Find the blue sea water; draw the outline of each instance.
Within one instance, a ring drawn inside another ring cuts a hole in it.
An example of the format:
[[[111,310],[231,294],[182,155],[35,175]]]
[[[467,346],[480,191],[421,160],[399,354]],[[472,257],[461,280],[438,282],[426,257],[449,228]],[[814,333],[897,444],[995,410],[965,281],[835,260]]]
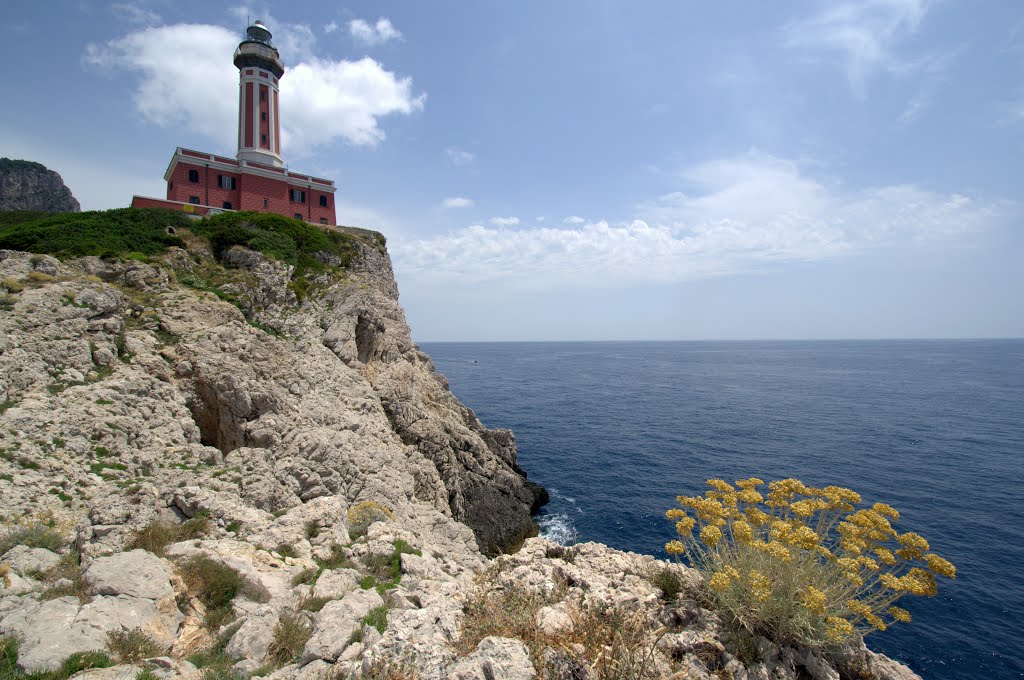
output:
[[[706,478],[798,478],[813,485],[838,484],[856,489],[867,502],[885,501],[902,512],[898,530],[918,532],[959,569],[956,581],[940,579],[938,597],[902,599],[915,621],[868,637],[869,647],[905,662],[925,678],[988,679],[1024,676],[1024,341],[879,341],[611,343],[422,343],[455,392],[490,427],[511,428],[517,436],[520,465],[553,496],[538,519],[546,536],[602,542],[616,548],[663,556],[662,547],[673,531],[663,515],[678,494],[702,494]]]

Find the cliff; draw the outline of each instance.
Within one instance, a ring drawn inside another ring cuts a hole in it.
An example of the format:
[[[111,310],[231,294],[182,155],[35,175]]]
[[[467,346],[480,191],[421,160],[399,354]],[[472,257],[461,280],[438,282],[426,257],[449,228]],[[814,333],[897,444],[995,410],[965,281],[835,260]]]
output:
[[[324,235],[291,220],[245,223],[245,217],[190,223],[179,215],[150,212],[148,240],[119,231],[139,251],[130,256],[58,258],[0,249],[0,428],[0,486],[5,527],[0,535],[0,675],[56,669],[57,676],[98,678],[441,678],[624,677],[752,678],[916,677],[904,668],[859,646],[832,657],[765,644],[743,661],[716,614],[701,607],[699,577],[689,569],[591,544],[566,549],[538,538],[530,516],[546,496],[518,467],[513,433],[488,429],[452,395],[429,359],[412,344],[382,236],[373,232],[345,230]],[[62,239],[50,252],[89,252],[74,240],[75,227],[43,221],[20,231],[0,230],[0,243],[50,243],[56,230]],[[83,214],[84,225],[103,217]]]
[[[59,174],[36,162],[0,158],[0,211],[23,210],[49,212],[79,212],[80,205]]]

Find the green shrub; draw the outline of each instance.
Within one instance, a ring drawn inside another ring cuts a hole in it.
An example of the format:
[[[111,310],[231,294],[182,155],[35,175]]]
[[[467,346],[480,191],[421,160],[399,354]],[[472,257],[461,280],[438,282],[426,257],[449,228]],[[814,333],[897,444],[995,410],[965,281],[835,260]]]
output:
[[[307,568],[298,573],[292,578],[291,583],[293,586],[302,585],[314,585],[322,570],[319,568]]]
[[[368,625],[376,628],[378,632],[383,633],[387,626],[388,614],[389,608],[386,604],[373,609],[366,614],[361,621],[361,625]]]
[[[311,595],[308,595],[301,599],[298,605],[298,608],[303,611],[317,612],[321,611],[326,604],[334,599],[330,597],[319,597]]]
[[[108,633],[108,648],[115,657],[122,663],[137,663],[145,659],[163,655],[166,650],[165,647],[139,629],[128,631],[113,631]]]
[[[231,620],[232,602],[245,584],[243,577],[234,569],[206,557],[194,557],[181,564],[181,574],[190,592],[195,595],[206,608],[207,614],[207,624],[212,628],[217,628]]]
[[[202,537],[208,534],[210,529],[210,520],[208,514],[201,512],[179,525],[177,531],[178,541],[190,540]]]
[[[65,537],[58,531],[39,522],[35,522],[25,526],[19,526],[8,529],[0,536],[0,556],[15,546],[20,545],[32,548],[43,548],[55,552],[59,551],[66,543]]]
[[[322,229],[308,224],[303,221],[278,215],[256,212],[234,212],[208,216],[194,226],[193,231],[208,238],[218,258],[232,246],[241,245],[296,267],[296,276],[302,274],[300,270],[321,271],[325,266],[315,256],[321,253],[340,259],[343,267],[347,267],[356,251],[356,237],[338,231]]]
[[[762,479],[752,478],[736,481],[736,488],[720,479],[707,480],[711,489],[703,496],[678,496],[680,506],[665,513],[676,524],[677,539],[666,544],[667,553],[685,556],[705,577],[707,601],[718,609],[734,631],[750,639],[761,634],[779,644],[822,648],[836,645],[902,621],[910,621],[909,613],[893,604],[905,595],[932,596],[937,592],[935,575],[955,578],[954,566],[931,552],[927,541],[916,533],[898,533],[892,524],[900,514],[887,504],[877,503],[869,508],[855,509],[862,499],[855,491],[835,486],[815,488],[793,479],[770,482],[767,497],[761,495]]]
[[[648,577],[648,580],[661,591],[663,599],[669,602],[673,601],[683,591],[684,583],[681,574],[675,569],[671,567],[656,568]]]
[[[143,549],[162,557],[166,547],[173,543],[198,538],[208,533],[210,525],[208,516],[201,513],[181,524],[163,521],[155,521],[135,533],[126,545],[126,550]]]
[[[325,559],[317,559],[316,561],[321,569],[353,568],[356,566],[347,555],[345,547],[333,542],[330,547],[330,555]]]
[[[0,678],[6,679],[11,678],[16,678],[18,673],[17,666],[18,649],[19,643],[18,639],[14,637],[2,637],[0,640]]]
[[[52,680],[59,678],[69,678],[73,675],[84,670],[99,668],[110,668],[116,664],[106,653],[100,652],[79,652],[73,654],[63,661],[58,671],[59,675]]]
[[[268,660],[276,664],[283,665],[291,662],[297,658],[312,635],[312,628],[305,616],[299,612],[292,612],[281,615],[275,627],[274,634],[274,639],[268,649]]]
[[[119,256],[127,253],[158,254],[164,252],[168,246],[184,247],[184,242],[177,237],[166,233],[166,227],[187,228],[191,222],[184,213],[166,209],[124,209],[53,214],[22,222],[0,224],[0,248],[50,254],[63,258],[91,255],[105,257]]]

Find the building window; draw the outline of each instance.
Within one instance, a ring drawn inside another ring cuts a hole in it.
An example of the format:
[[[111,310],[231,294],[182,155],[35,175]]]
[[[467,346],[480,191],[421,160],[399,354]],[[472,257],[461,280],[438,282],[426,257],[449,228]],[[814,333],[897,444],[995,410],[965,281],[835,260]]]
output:
[[[295,219],[300,220],[304,219],[303,218],[301,213],[295,213],[294,215]]]
[[[267,119],[267,112],[265,111],[261,111],[260,115],[262,121],[266,121]]]
[[[263,200],[263,207],[266,208],[268,207],[268,200],[269,199],[265,198]]]
[[[319,219],[320,223],[321,224],[325,225],[329,223],[328,222],[327,218],[323,218],[323,217]]]
[[[236,189],[236,178],[229,176],[222,175],[218,175],[218,186],[223,189],[234,190]]]
[[[189,182],[194,183],[199,183],[199,175],[198,170],[190,169],[188,172],[188,178]]]
[[[319,202],[321,207],[326,207],[327,205],[327,196],[322,194],[319,198]]]
[[[232,209],[232,203],[228,201],[224,201],[222,205],[223,209],[230,210]]]
[[[189,203],[198,205],[199,203],[200,205],[200,200],[198,196],[190,196],[189,199]]]
[[[306,197],[305,191],[300,190],[296,189],[289,189],[290,197],[290,201],[298,203],[305,203]]]
[[[261,134],[261,144],[266,144],[268,143],[268,139],[267,134]]]
[[[173,180],[171,180],[169,181],[168,190],[173,190]]]
[[[265,102],[267,99],[267,93],[265,89],[260,89],[260,96],[259,98],[261,102]]]

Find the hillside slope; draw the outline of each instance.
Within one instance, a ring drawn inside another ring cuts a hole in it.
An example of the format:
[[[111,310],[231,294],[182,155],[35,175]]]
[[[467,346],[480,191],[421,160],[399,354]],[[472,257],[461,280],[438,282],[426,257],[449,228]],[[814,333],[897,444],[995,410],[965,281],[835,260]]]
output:
[[[911,678],[910,671],[859,646],[835,658],[764,644],[756,660],[741,661],[717,615],[701,606],[698,575],[688,569],[594,544],[565,548],[537,538],[530,514],[546,496],[518,467],[512,432],[488,429],[450,393],[429,359],[412,344],[381,235],[358,230],[324,233],[293,221],[238,215],[193,224],[174,214],[111,211],[116,230],[97,252],[138,249],[103,258],[0,250],[0,483],[4,528],[0,532],[0,678],[50,670],[52,678],[210,678],[608,678],[612,677]],[[0,243],[69,255],[93,252],[100,213],[0,227]],[[515,555],[486,558],[522,547]]]

